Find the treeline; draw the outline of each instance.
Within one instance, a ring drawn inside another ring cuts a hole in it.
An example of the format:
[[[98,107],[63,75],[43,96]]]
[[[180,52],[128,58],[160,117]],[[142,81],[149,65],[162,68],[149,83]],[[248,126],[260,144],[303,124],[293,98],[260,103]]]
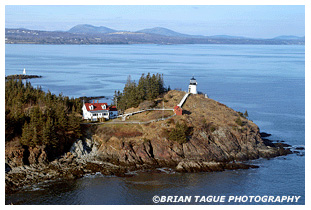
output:
[[[36,78],[40,78],[43,76],[35,75],[26,75],[20,74],[16,74],[14,75],[9,75],[4,78],[7,79],[29,79]]]
[[[50,92],[46,93],[39,88],[33,88],[30,82],[23,83],[21,80],[7,80],[5,84],[5,140],[10,141],[17,138],[23,146],[34,147],[38,145],[45,145],[48,152],[49,159],[53,159],[69,149],[69,148],[76,139],[81,136],[80,118],[81,119],[80,111],[82,107],[82,102],[78,99],[71,99],[60,94],[57,96]]]
[[[139,80],[138,84],[136,84],[136,82],[131,80],[131,76],[128,77],[127,82],[123,90],[123,92],[119,91],[115,91],[114,100],[115,105],[117,105],[118,110],[126,110],[127,108],[136,107],[142,102],[146,100],[152,100],[156,98],[161,94],[169,90],[165,88],[163,79],[163,75],[157,74],[150,75],[150,73],[146,74],[148,75],[142,74],[142,75]]]

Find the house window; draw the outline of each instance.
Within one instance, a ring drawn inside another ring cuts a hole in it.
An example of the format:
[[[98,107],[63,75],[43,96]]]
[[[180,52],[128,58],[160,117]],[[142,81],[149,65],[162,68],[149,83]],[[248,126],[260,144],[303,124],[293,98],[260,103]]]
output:
[[[102,105],[102,107],[101,105],[102,109],[106,109],[106,105]]]

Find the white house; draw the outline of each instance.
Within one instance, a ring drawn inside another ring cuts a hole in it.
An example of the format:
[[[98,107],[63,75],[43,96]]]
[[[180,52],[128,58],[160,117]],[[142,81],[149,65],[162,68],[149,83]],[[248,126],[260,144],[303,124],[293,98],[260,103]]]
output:
[[[100,118],[111,119],[115,118],[118,116],[118,112],[115,106],[108,106],[107,103],[94,103],[94,100],[93,103],[84,103],[83,108],[82,106],[83,114],[83,119],[91,120],[92,121],[96,121],[100,119]]]
[[[197,89],[197,83],[195,78],[193,76],[191,80],[190,79],[189,89],[188,87],[188,92],[194,94],[198,94]]]

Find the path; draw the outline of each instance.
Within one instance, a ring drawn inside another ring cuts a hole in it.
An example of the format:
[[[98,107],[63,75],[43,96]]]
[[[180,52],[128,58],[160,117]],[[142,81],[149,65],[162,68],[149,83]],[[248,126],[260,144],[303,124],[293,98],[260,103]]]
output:
[[[80,123],[83,124],[90,124],[88,125],[93,124],[97,125],[100,124],[148,124],[148,123],[161,121],[169,119],[175,116],[177,114],[174,114],[170,116],[169,117],[156,119],[148,121],[120,121],[104,122],[99,122],[93,123],[95,122],[91,123],[93,122],[87,123]]]
[[[182,106],[186,100],[190,93],[186,93],[180,102],[177,106],[182,107]]]
[[[165,118],[161,118],[153,120],[141,122],[142,121],[125,121],[126,119],[126,117],[130,116],[144,112],[149,111],[174,111],[174,109],[170,108],[165,109],[164,107],[162,108],[157,108],[141,110],[135,112],[127,113],[122,114],[124,115],[119,115],[115,118],[122,118],[122,121],[105,122],[89,123],[80,123],[83,124],[145,124],[153,122],[155,122],[168,119],[171,118],[176,115],[174,112],[174,114],[170,116]],[[182,107],[187,98],[190,94],[191,93],[186,93],[177,106]]]

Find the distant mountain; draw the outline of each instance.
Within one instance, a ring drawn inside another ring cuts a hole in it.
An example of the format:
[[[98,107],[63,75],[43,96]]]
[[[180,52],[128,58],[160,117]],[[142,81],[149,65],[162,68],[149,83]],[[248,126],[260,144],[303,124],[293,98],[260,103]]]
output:
[[[298,40],[305,39],[305,37],[301,37],[289,35],[282,35],[284,36],[279,36],[272,39],[285,40]]]
[[[190,35],[179,33],[169,29],[161,27],[155,27],[153,28],[145,29],[137,31],[135,32],[139,33],[143,33],[154,34],[166,36],[179,37],[191,37],[191,35]]]
[[[116,30],[102,26],[97,27],[92,25],[86,24],[80,24],[73,27],[70,30],[66,31],[70,33],[81,34],[89,34],[106,33],[111,33],[116,32]]]
[[[218,39],[248,39],[248,38],[241,36],[236,36],[222,35],[215,35],[213,36],[209,36],[209,38]]]
[[[198,36],[182,34],[168,29],[162,28],[145,29],[138,32],[134,32],[118,31],[101,26],[102,27],[97,27],[89,25],[78,25],[66,32],[60,31],[45,31],[21,29],[5,29],[5,43],[8,44],[79,44],[77,45],[86,44],[160,44],[164,45],[169,44],[254,44],[261,45],[259,44],[268,45],[304,45],[305,41],[304,37],[300,38],[295,38],[292,36],[282,36],[275,39],[261,39],[238,37],[223,35],[209,37],[207,36]]]

